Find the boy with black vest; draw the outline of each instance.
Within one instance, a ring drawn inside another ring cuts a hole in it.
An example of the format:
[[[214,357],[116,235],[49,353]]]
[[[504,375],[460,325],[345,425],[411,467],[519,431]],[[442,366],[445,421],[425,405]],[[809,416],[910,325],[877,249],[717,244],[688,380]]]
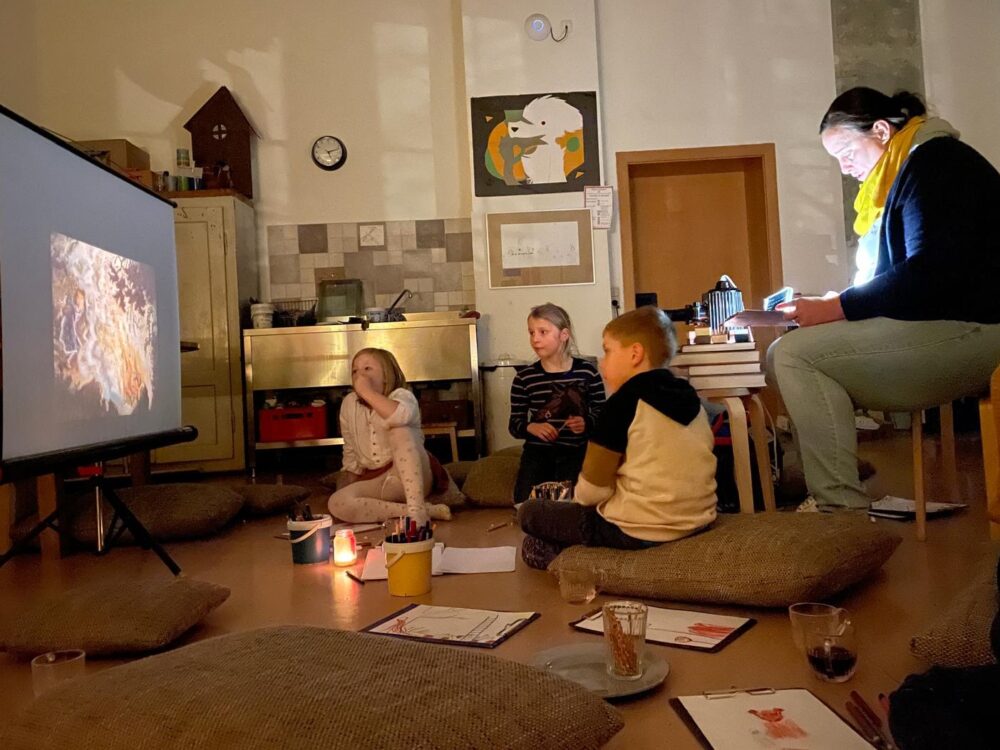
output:
[[[669,317],[655,307],[646,307],[621,315],[606,326],[603,333],[604,356],[599,366],[610,396],[590,438],[572,502],[530,500],[519,508],[519,522],[527,534],[521,554],[529,565],[544,568],[565,547],[578,544],[626,549],[642,549],[682,538],[708,526],[716,518],[716,462],[713,452],[713,435],[696,391],[685,381],[674,376],[667,368],[676,350],[676,339]]]

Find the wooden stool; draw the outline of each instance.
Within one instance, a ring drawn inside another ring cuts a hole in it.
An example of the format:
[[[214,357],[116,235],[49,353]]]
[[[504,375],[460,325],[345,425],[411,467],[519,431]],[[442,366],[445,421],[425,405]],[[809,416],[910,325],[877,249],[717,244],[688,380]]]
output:
[[[758,389],[735,388],[727,389],[699,390],[698,394],[705,399],[723,404],[728,414],[733,449],[734,469],[740,504],[740,513],[754,513],[754,504],[749,439],[749,434],[753,435],[755,456],[757,463],[765,510],[775,511],[776,507],[765,423],[764,409],[757,393]],[[749,430],[747,416],[748,406],[750,415]]]
[[[442,423],[432,423],[422,424],[421,428],[425,436],[434,436],[447,435],[450,439],[452,462],[458,461],[459,457],[457,439],[457,422],[444,422]]]
[[[981,398],[979,402],[980,426],[987,496],[987,510],[991,539],[1000,540],[1000,366],[992,374],[989,393]]]
[[[994,408],[995,403],[1000,403],[1000,366],[992,374],[989,393],[979,399],[980,428],[987,497],[987,511],[991,538],[1000,540],[1000,441],[1000,409]],[[916,519],[916,536],[919,541],[926,541],[926,499],[923,468],[922,411],[911,412],[915,515]],[[947,500],[959,501],[953,410],[952,403],[940,406],[940,427]]]

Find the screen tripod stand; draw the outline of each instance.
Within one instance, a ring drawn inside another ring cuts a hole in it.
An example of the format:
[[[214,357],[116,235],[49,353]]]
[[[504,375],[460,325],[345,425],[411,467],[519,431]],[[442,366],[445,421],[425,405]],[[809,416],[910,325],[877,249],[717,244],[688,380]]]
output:
[[[181,573],[180,567],[153,537],[142,523],[120,498],[108,482],[101,470],[87,478],[87,485],[93,489],[96,500],[97,526],[97,554],[105,554],[127,529],[142,548],[152,550],[175,576]],[[9,550],[0,556],[0,568],[15,555],[28,548],[32,541],[48,528],[59,532],[60,525],[66,522],[63,509],[58,508],[32,528],[25,537],[13,544]],[[106,532],[104,528],[102,500],[106,500],[112,511],[111,520]]]

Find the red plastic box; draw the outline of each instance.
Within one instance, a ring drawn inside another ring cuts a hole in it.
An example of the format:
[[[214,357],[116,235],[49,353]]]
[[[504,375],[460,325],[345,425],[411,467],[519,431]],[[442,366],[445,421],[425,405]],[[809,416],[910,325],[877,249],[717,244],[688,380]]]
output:
[[[285,442],[297,440],[319,439],[327,437],[326,405],[322,406],[286,407],[260,410],[258,414],[260,442]]]

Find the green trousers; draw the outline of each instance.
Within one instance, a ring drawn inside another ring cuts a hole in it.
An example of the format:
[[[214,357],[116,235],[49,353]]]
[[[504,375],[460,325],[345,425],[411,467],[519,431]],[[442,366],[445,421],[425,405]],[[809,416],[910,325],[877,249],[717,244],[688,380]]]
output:
[[[859,321],[840,321],[791,331],[774,342],[767,353],[768,381],[779,389],[797,434],[807,486],[819,505],[855,508],[867,507],[871,499],[864,492],[857,472],[857,441],[854,414],[856,408],[906,412],[940,405],[961,397],[986,393],[992,372],[1000,363],[1000,326],[954,321],[901,321],[882,317]]]

